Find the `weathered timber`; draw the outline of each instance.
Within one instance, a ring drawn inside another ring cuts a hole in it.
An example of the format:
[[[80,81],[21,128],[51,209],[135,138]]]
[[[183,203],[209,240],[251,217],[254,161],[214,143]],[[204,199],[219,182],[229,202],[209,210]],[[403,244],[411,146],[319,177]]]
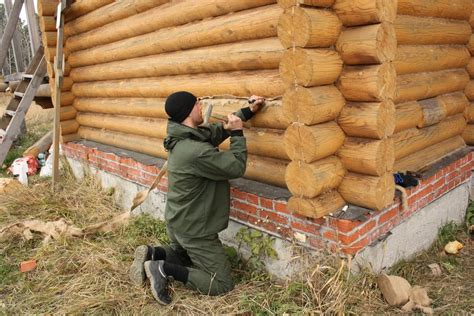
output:
[[[452,137],[459,135],[461,135],[466,125],[466,122],[462,114],[457,114],[449,117],[435,125],[420,129],[418,135],[401,140],[398,134],[394,134],[395,150],[395,159],[398,160],[420,150],[435,144]]]
[[[322,49],[309,49],[298,48],[294,49],[287,49],[284,54],[279,67],[280,75],[284,83],[288,86],[294,86],[296,84],[306,87],[325,85],[334,83],[341,74],[343,63],[338,53],[332,50]]]
[[[301,161],[291,161],[287,168],[285,175],[286,183],[293,196],[301,198],[314,198],[323,193],[329,190],[337,188],[343,179],[345,172],[344,168],[340,160],[335,155],[309,164]]]
[[[446,70],[435,72],[409,74],[397,76],[397,90],[395,100],[396,103],[400,103],[425,99],[447,93],[463,90],[469,82],[469,75],[465,69],[454,69],[452,70]]]
[[[469,60],[468,65],[467,63],[466,69],[468,72],[472,80],[474,77],[474,57],[471,57]]]
[[[273,37],[277,34],[276,27],[278,19],[282,11],[276,4],[228,15],[175,27],[160,30],[92,48],[70,53],[68,60],[72,67],[77,67],[158,54],[168,52],[215,45],[240,41]]]
[[[68,22],[64,27],[64,35],[67,37],[86,32],[93,29],[98,28],[104,25],[133,15],[161,5],[170,1],[171,0],[121,0],[106,5]]]
[[[460,148],[464,148],[466,144],[461,136],[456,136],[433,145],[409,155],[397,161],[395,164],[394,170],[397,172],[401,172],[410,171],[415,172],[426,166],[431,164],[449,154]]]
[[[474,80],[470,80],[467,84],[465,88],[464,92],[466,96],[470,101],[474,101]]]
[[[312,199],[299,198],[294,196],[289,199],[288,204],[288,209],[301,215],[312,218],[320,218],[335,212],[342,208],[346,204],[344,200],[340,194],[335,190],[331,190]]]
[[[469,39],[469,41],[466,46],[471,54],[472,55],[474,55],[474,34],[472,34]]]
[[[229,95],[247,97],[254,94],[266,97],[275,97],[283,95],[284,88],[277,70],[262,70],[264,71],[222,73],[208,74],[168,76],[155,78],[119,80],[78,83],[74,84],[72,90],[75,96],[80,97],[165,97],[176,91],[176,87],[180,87],[180,90],[186,90],[198,96],[215,95]]]
[[[393,201],[395,194],[395,185],[392,173],[390,172],[380,177],[357,174],[358,173],[347,173],[338,189],[339,192],[346,201],[352,204],[357,205],[376,210],[380,210],[387,206]]]
[[[312,126],[308,126],[298,123],[294,123],[287,128],[284,139],[284,145],[287,153],[291,160],[299,160],[308,163],[330,156],[336,152],[344,142],[344,133],[337,123],[333,122],[329,122]]]
[[[38,157],[39,153],[45,152],[48,151],[51,146],[52,142],[53,133],[54,132],[50,131],[47,133],[41,138],[31,146],[25,150],[24,154],[23,152],[23,157],[31,156],[36,157]]]
[[[467,21],[454,20],[450,20],[439,18],[433,18],[419,17],[404,15],[398,15],[394,23],[398,45],[422,45],[445,44],[467,44],[471,35],[471,27]]]
[[[437,71],[455,68],[461,68],[465,67],[471,58],[469,52],[464,45],[455,46],[441,45],[402,45],[397,48],[397,52],[394,64],[398,75],[422,72],[426,72]]]
[[[282,103],[283,109],[283,113],[287,116],[290,121],[301,123],[308,125],[312,125],[333,120],[338,116],[345,103],[345,99],[336,87],[332,85],[326,86],[307,88],[298,86],[292,89],[287,90],[283,97]]]
[[[452,19],[469,20],[472,12],[472,0],[398,0],[398,14],[405,15],[409,15],[425,17],[435,17]]]
[[[63,135],[72,134],[77,132],[79,128],[79,125],[75,119],[71,119],[71,120],[62,121],[60,122],[61,134]]]
[[[374,139],[382,139],[393,134],[395,127],[395,106],[391,100],[380,102],[349,102],[342,110],[337,122],[348,136],[369,138]]]
[[[236,71],[245,70],[277,69],[283,54],[283,48],[277,38],[261,39],[201,48],[136,58],[102,64],[76,68],[71,71],[71,76],[75,82],[137,78],[154,77],[169,75]]]
[[[390,0],[337,0],[333,7],[334,10],[345,26],[352,26],[372,24],[383,22],[387,22],[392,23],[396,17],[397,11],[397,6],[396,1]]]
[[[71,5],[67,12],[65,17],[65,21],[67,22],[84,15],[90,12],[94,11],[111,3],[115,1],[111,0],[75,0]]]
[[[356,172],[362,174],[377,176],[382,176],[387,172],[391,172],[395,161],[394,150],[394,144],[392,139],[374,140],[363,138],[347,137],[344,142],[343,146],[338,150],[337,154],[344,166],[349,171]]]
[[[294,45],[297,47],[330,47],[336,42],[341,30],[342,25],[337,16],[333,13],[327,10],[311,8],[294,7],[284,11],[279,20],[278,25],[278,37],[285,48],[290,48]]]
[[[474,102],[470,102],[466,108],[465,107],[464,116],[465,118],[468,123],[474,123]]]
[[[40,29],[42,33],[48,32],[52,32],[56,31],[56,24],[54,16],[44,16],[39,19],[39,23]]]
[[[71,105],[69,106],[62,106],[60,110],[60,121],[63,121],[72,119],[76,118],[77,110]],[[80,122],[77,123],[81,124]]]
[[[468,100],[463,92],[454,92],[456,93],[447,94],[437,97],[438,101],[444,108],[446,112],[446,116],[449,116],[460,113],[463,113],[465,110],[469,105],[469,100]]]
[[[250,179],[284,188],[288,187],[287,186],[285,180],[285,174],[288,161],[269,158],[252,155],[248,155],[246,171],[244,177]]]
[[[76,141],[80,139],[79,135],[76,132],[75,134],[61,135],[60,136],[60,141],[61,143],[65,143],[73,141]]]
[[[474,144],[474,124],[468,124],[463,132],[462,136],[466,144],[473,146]]]
[[[292,7],[293,6],[302,5],[320,7],[330,7],[334,4],[335,0],[278,0],[277,2],[282,8],[287,9]]]
[[[364,101],[368,102],[377,101],[383,101],[388,99],[392,99],[395,94],[396,84],[396,74],[395,69],[391,63],[385,63],[381,65],[359,66],[346,66],[343,71],[339,79],[337,86],[347,100],[354,101]]]
[[[422,110],[422,121],[416,126],[420,128],[433,125],[438,123],[446,117],[447,115],[445,108],[438,100],[437,98],[431,98],[429,99],[421,100],[418,102]]]
[[[353,65],[370,64],[380,64],[385,62],[392,61],[395,57],[397,46],[395,31],[392,24],[386,23],[381,23],[372,25],[346,28],[341,34],[336,44],[336,49],[340,54],[345,64]]]
[[[58,1],[56,0],[38,0],[37,3],[38,16],[54,16],[58,5]]]
[[[423,119],[423,112],[421,107],[419,103],[415,101],[403,103],[396,105],[395,122],[395,133],[405,130],[418,126]]]

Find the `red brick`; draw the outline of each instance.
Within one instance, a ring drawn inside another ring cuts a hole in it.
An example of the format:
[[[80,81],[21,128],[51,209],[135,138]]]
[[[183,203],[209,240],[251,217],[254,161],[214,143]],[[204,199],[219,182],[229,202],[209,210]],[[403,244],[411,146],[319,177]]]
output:
[[[273,202],[272,200],[261,197],[260,198],[260,205],[265,208],[272,210],[274,209],[273,206]]]
[[[295,230],[306,233],[317,235],[319,234],[320,227],[316,225],[309,223],[303,223],[296,221],[292,221],[291,223],[291,227]]]
[[[399,211],[399,208],[395,208],[387,211],[383,214],[381,214],[379,219],[378,221],[378,225],[382,224],[388,221],[398,215]]]
[[[275,207],[275,209],[278,213],[279,212],[287,214],[290,214],[290,212],[288,208],[288,206],[286,202],[276,202],[274,203]]]
[[[376,226],[376,221],[374,220],[372,220],[364,224],[358,231],[359,235],[361,236],[365,235],[369,232]]]
[[[353,231],[355,228],[360,226],[361,224],[362,226],[362,222],[355,220],[336,219],[332,222],[334,223],[334,227],[336,227],[340,232],[345,233]]]
[[[325,245],[324,241],[320,238],[310,236],[308,237],[307,238],[307,242],[310,246],[315,248],[318,249],[324,249],[325,247]]]
[[[36,268],[37,264],[36,260],[32,259],[34,260],[24,261],[19,264],[19,268],[22,273],[25,273],[33,270]]]
[[[432,202],[434,198],[434,194],[430,194],[422,198],[418,201],[418,208],[421,208]]]
[[[237,200],[233,200],[232,203],[233,207],[234,207],[239,210],[244,211],[248,213],[256,215],[257,213],[257,207],[252,205],[243,203]]]
[[[256,217],[249,215],[251,214],[241,212],[237,212],[237,218],[242,221],[250,223],[254,225],[258,225],[259,223],[259,219]]]
[[[235,198],[240,200],[245,201],[247,200],[247,196],[248,194],[244,192],[237,190],[233,190],[232,195]]]
[[[275,222],[286,225],[288,224],[288,219],[285,217],[273,212],[271,212],[261,209],[259,215],[260,213],[260,217],[265,219],[266,218]]]
[[[335,232],[331,230],[328,230],[323,233],[323,237],[329,239],[329,240],[338,241],[345,245],[349,245],[355,241],[359,238],[359,234],[358,232],[352,233],[354,234],[347,235],[340,233]]]
[[[246,200],[250,203],[255,205],[259,205],[259,197],[257,195],[248,193],[247,196]]]
[[[259,224],[258,225],[264,229],[271,232],[278,233],[277,229],[277,225],[276,227],[275,223],[270,222],[266,222],[264,221]]]
[[[369,238],[367,237],[364,238],[358,241],[352,245],[343,247],[342,250],[345,254],[350,255],[354,255],[359,251],[363,249],[364,247],[368,246],[369,242]]]

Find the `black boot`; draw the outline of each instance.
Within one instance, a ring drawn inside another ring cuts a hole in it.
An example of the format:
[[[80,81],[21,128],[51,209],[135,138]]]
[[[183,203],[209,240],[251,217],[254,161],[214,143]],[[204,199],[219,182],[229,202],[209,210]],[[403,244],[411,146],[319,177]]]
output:
[[[164,249],[160,246],[153,247],[148,245],[142,245],[137,247],[134,254],[134,260],[132,264],[129,269],[129,277],[132,282],[136,285],[143,285],[146,279],[146,276],[144,268],[144,263],[149,260],[164,260],[166,257],[166,253]]]
[[[164,260],[159,260],[157,261],[145,261],[144,267],[146,274],[150,281],[152,293],[154,297],[160,304],[164,305],[168,305],[172,302],[169,292],[169,285],[168,280],[163,268]]]

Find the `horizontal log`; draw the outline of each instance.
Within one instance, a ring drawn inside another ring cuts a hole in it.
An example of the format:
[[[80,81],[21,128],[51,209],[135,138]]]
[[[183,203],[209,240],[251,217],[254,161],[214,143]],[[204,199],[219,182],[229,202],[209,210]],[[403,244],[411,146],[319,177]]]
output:
[[[397,37],[398,45],[423,45],[446,44],[467,44],[472,32],[471,27],[467,21],[440,19],[442,18],[429,18],[404,15],[398,15],[394,24]]]
[[[417,127],[421,128],[433,125],[438,123],[444,119],[447,115],[446,111],[443,105],[439,102],[437,98],[431,98],[429,99],[421,100],[418,102],[421,108],[422,112],[422,119],[417,126]]]
[[[197,96],[215,95],[221,95],[242,96],[259,95],[265,97],[277,97],[283,95],[284,88],[277,70],[266,70],[262,71],[222,73],[210,74],[184,75],[159,77],[157,78],[120,80],[78,83],[74,84],[72,90],[75,96],[82,97],[165,97],[179,90],[185,90],[190,92]]]
[[[283,97],[282,104],[284,114],[290,121],[311,125],[322,123],[336,119],[345,104],[345,99],[335,86],[328,86],[306,88],[298,86],[292,89],[287,90]]]
[[[474,55],[474,34],[472,34],[469,39],[469,42],[467,43],[467,47],[469,51],[472,54],[470,55]]]
[[[334,4],[335,0],[278,0],[277,2],[282,8],[287,9],[292,7],[293,6],[304,5],[308,6],[323,7],[330,7]]]
[[[75,98],[72,92],[64,92],[62,93],[61,94],[61,106],[67,106],[72,105]],[[55,104],[55,100],[52,96],[53,104]]]
[[[403,103],[396,105],[395,124],[395,132],[397,133],[404,130],[417,127],[423,119],[423,112],[421,107],[419,103],[415,101]]]
[[[464,112],[464,116],[468,124],[469,123],[474,123],[474,102],[470,102],[468,106],[466,107]]]
[[[311,126],[306,126],[298,123],[294,123],[287,128],[284,138],[284,145],[287,153],[291,160],[299,160],[308,163],[330,156],[336,152],[344,142],[344,133],[336,122],[331,122],[325,123]]]
[[[396,17],[397,11],[397,6],[396,1],[390,0],[337,0],[333,7],[334,10],[345,26],[352,26],[372,24],[383,22],[387,22],[392,23]]]
[[[309,164],[298,161],[291,161],[287,168],[285,175],[286,183],[293,196],[301,198],[314,198],[323,193],[329,190],[337,188],[343,179],[345,172],[344,168],[340,160],[335,155]]]
[[[474,80],[469,80],[465,88],[464,92],[466,96],[469,100],[470,101],[474,101]]]
[[[77,110],[71,105],[69,106],[62,106],[60,109],[60,121],[63,121],[72,119],[76,118]],[[80,125],[80,122],[79,123]]]
[[[288,86],[293,86],[296,84],[306,87],[319,86],[334,83],[341,74],[343,63],[338,53],[332,50],[322,49],[309,49],[298,48],[294,49],[287,49],[283,55],[279,68],[280,75],[284,83]]]
[[[169,0],[123,0],[114,2],[96,9],[65,24],[64,29],[64,35],[67,37],[86,32],[93,29],[98,28],[109,23],[126,18],[128,17],[161,5],[171,1]]]
[[[39,19],[39,23],[40,29],[42,33],[56,31],[56,24],[54,16],[41,16]]]
[[[370,176],[353,173],[347,173],[338,189],[339,192],[346,201],[351,204],[377,210],[381,210],[393,202],[395,194],[395,185],[392,173],[387,173],[380,177]]]
[[[336,44],[336,49],[340,54],[345,64],[353,65],[370,64],[380,64],[386,62],[392,61],[395,57],[397,46],[395,31],[391,23],[381,23],[379,24],[347,28],[342,32]]]
[[[446,112],[446,116],[449,116],[464,112],[465,110],[469,105],[469,100],[468,100],[463,92],[454,92],[456,93],[447,94],[437,97],[438,101],[444,108]]]
[[[64,135],[73,134],[77,132],[79,128],[79,125],[75,119],[70,119],[72,120],[61,121],[60,124],[61,134]]]
[[[162,139],[123,133],[80,126],[78,134],[81,138],[113,146],[162,158],[167,158],[167,153],[164,148]],[[245,177],[254,180],[283,187],[286,187],[284,177],[286,166],[288,162],[279,160],[249,155],[247,161],[247,168]]]
[[[276,25],[282,9],[275,5],[271,5],[211,19],[161,30],[88,49],[70,53],[68,60],[72,67],[77,67],[127,59],[158,54],[168,52],[235,42],[272,37],[276,36]]]
[[[245,127],[269,128],[276,129],[286,129],[291,124],[289,119],[285,114],[282,108],[282,100],[265,101],[265,106],[256,114],[252,118],[252,119],[244,123]],[[248,106],[247,100],[237,99],[229,99],[212,98],[208,99],[203,99],[201,102],[207,110],[208,105],[213,104],[213,113],[218,115],[225,116],[240,109]]]
[[[223,15],[230,13],[258,7],[274,3],[276,0],[202,0],[198,1],[190,0],[174,1],[131,16],[127,18],[119,20],[91,30],[85,33],[74,36],[67,39],[66,46],[72,51],[76,51],[115,42],[156,31],[162,29],[172,27]],[[133,28],[129,27],[133,24]]]
[[[471,28],[473,28],[474,30],[474,16],[472,13],[469,20],[469,22],[471,26]]]
[[[381,176],[388,172],[392,172],[395,160],[394,151],[394,144],[392,139],[374,140],[363,138],[347,137],[344,142],[343,146],[339,149],[336,155],[340,158],[345,168],[349,171],[356,172],[361,174],[377,176]]]
[[[284,11],[279,20],[278,25],[278,37],[285,48],[289,48],[294,46],[299,47],[329,47],[335,44],[340,33],[342,25],[337,16],[333,13],[327,10],[311,8],[293,7]]]
[[[80,138],[78,134],[76,132],[75,134],[61,135],[60,138],[60,143],[65,143],[79,140]]]
[[[330,214],[334,213],[340,209],[346,204],[344,200],[340,194],[335,190],[331,190],[327,192],[316,197],[312,199],[299,198],[294,196],[289,199],[288,204],[288,209],[291,211],[306,217],[315,218],[320,218]]]
[[[76,68],[71,71],[71,76],[75,82],[153,77],[169,75],[222,72],[246,70],[277,69],[283,54],[283,48],[277,38],[262,39],[195,49],[136,58],[102,64]]]
[[[469,20],[472,10],[472,0],[402,0],[398,0],[398,14],[405,15],[409,15],[425,17],[435,17],[452,19]]]
[[[463,132],[462,136],[466,144],[473,146],[474,144],[474,124],[468,124]]]
[[[164,139],[167,135],[167,126],[168,120],[157,118],[150,118],[123,116],[92,113],[78,113],[76,120],[80,125],[100,129],[102,128],[107,130],[131,134]],[[273,158],[277,158],[285,160],[290,160],[286,154],[283,146],[279,146],[283,141],[283,131],[264,129],[244,130],[247,141],[248,153]],[[221,146],[225,149],[229,148],[228,141]]]
[[[396,84],[396,74],[395,69],[391,63],[385,63],[381,65],[361,66],[346,66],[343,71],[339,79],[337,86],[347,100],[354,101],[364,101],[368,102],[379,101],[383,101],[388,99],[392,99],[395,94]]]
[[[461,136],[456,136],[441,142],[428,147],[405,157],[399,160],[395,164],[395,172],[403,172],[410,171],[414,172],[418,171],[422,168],[434,163],[434,162],[455,151],[466,146],[465,142]]]
[[[51,146],[53,137],[53,131],[50,131],[47,133],[37,141],[31,146],[27,148],[23,154],[23,157],[32,156],[37,158],[40,153],[48,151]]]
[[[436,125],[424,128],[419,130],[419,134],[413,137],[401,140],[396,133],[394,136],[395,148],[395,159],[398,160],[411,154],[418,151],[450,138],[461,134],[466,126],[466,122],[463,115],[459,114],[447,118]]]
[[[49,77],[50,78],[54,78],[54,68],[53,70],[54,65],[51,63],[47,63],[47,73]],[[66,61],[64,65],[63,75],[65,76],[69,76],[71,69],[71,67],[67,61]]]
[[[57,42],[57,33],[52,31],[48,32],[46,32],[42,33],[42,37],[43,45],[46,46],[50,46],[55,47]]]
[[[393,134],[395,127],[395,107],[391,99],[383,102],[372,102],[368,103],[360,102],[349,102],[342,110],[337,122],[348,136],[369,138],[372,139],[382,139]]]
[[[419,100],[457,91],[463,90],[469,82],[469,75],[465,69],[455,69],[453,70],[446,70],[435,72],[409,74],[397,76],[397,91],[395,99],[395,103],[400,103]]]
[[[466,69],[469,74],[471,79],[473,79],[474,77],[474,57],[471,57],[469,60],[468,65],[467,63]]]
[[[65,17],[65,21],[67,22],[93,11],[94,11],[111,3],[115,1],[112,0],[75,0],[68,9]]]
[[[421,129],[414,127],[415,128],[411,128],[395,133],[391,138],[395,139],[393,140],[399,142],[400,142],[408,139],[418,137],[421,133]]]
[[[455,68],[462,68],[466,66],[471,58],[471,55],[464,45],[460,46],[434,45],[425,45],[421,46],[417,45],[403,45],[398,47],[394,65],[398,75],[422,72],[426,72],[437,71]]]
[[[37,3],[38,16],[54,16],[58,5],[58,1],[56,0],[38,0]]]
[[[263,157],[274,158],[284,160],[290,160],[283,146],[282,146],[284,135],[284,131],[279,130],[263,129],[245,129],[244,133],[246,140],[248,153],[250,154],[257,155]],[[225,149],[230,149],[230,139],[228,139],[219,147]]]

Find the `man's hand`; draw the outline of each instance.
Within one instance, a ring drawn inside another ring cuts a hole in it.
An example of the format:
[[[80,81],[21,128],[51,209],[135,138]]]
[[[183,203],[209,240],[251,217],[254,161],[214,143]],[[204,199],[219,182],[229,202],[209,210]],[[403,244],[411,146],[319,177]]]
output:
[[[224,129],[229,131],[238,130],[242,130],[243,126],[243,123],[241,119],[237,116],[233,114],[228,114],[227,118],[229,119],[226,121],[228,122],[224,123],[223,127]]]
[[[254,95],[250,97],[249,101],[253,101],[249,106],[250,110],[254,113],[258,112],[264,105],[265,104],[265,100],[264,98],[259,96]]]

